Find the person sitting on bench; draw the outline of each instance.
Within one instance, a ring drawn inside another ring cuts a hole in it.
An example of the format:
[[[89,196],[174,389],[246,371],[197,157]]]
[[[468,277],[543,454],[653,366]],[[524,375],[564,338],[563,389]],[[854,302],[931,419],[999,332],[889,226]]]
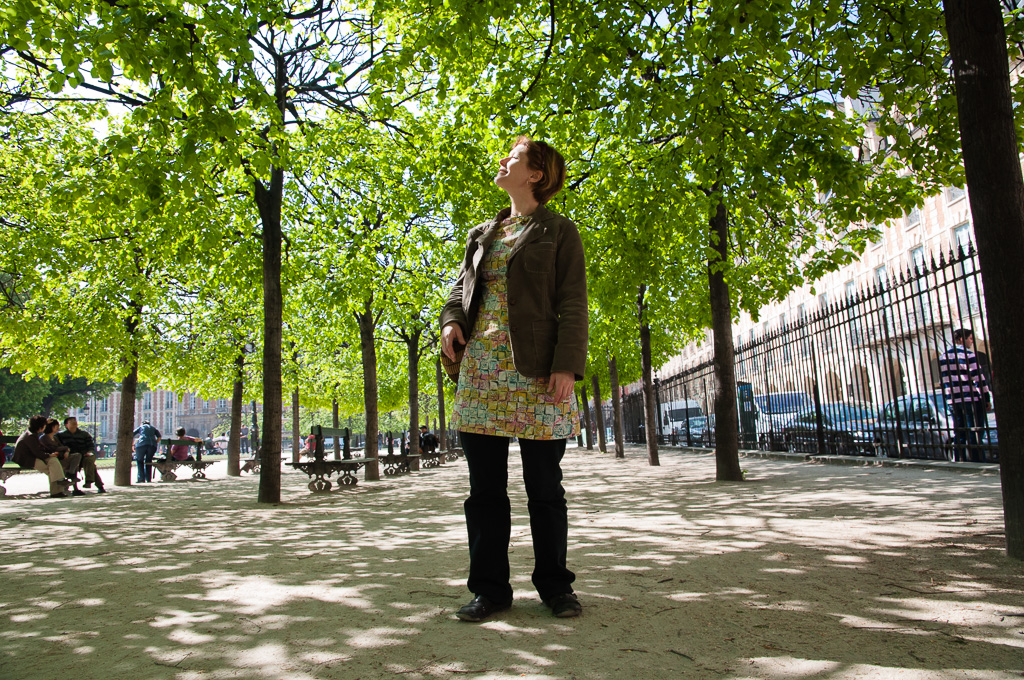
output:
[[[66,478],[76,470],[81,456],[71,453],[49,453],[45,451],[39,439],[47,425],[47,417],[40,415],[30,417],[27,430],[17,439],[13,459],[21,468],[34,469],[49,475],[51,497],[66,497]]]
[[[39,436],[40,444],[45,452],[50,454],[57,453],[62,460],[66,457],[70,460],[71,453],[69,448],[61,443],[57,436],[61,424],[55,419],[48,418],[43,431]],[[72,495],[79,496],[85,495],[78,487],[79,480],[77,475],[81,460],[81,454],[75,454],[74,464],[65,466],[66,477],[72,481],[73,485]]]
[[[170,451],[170,460],[180,462],[194,460],[194,457],[190,454],[191,444],[183,443],[179,443],[171,446]],[[175,434],[178,440],[196,443],[202,442],[197,438],[186,436],[186,429],[182,427],[177,429]],[[164,463],[168,462],[165,456],[160,462]]]
[[[97,493],[105,493],[104,485],[96,466],[95,445],[91,434],[78,426],[78,420],[73,416],[67,416],[63,422],[65,429],[56,434],[59,442],[70,449],[71,453],[81,454],[81,468],[85,479],[84,488],[89,488],[95,483]]]
[[[436,436],[430,432],[427,425],[420,425],[419,446],[420,453],[428,453],[432,454],[436,451],[438,444],[438,440]]]

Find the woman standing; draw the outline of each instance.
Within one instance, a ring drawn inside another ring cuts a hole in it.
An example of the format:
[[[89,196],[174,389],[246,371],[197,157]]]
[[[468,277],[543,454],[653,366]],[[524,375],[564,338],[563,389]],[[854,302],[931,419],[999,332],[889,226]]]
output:
[[[441,316],[443,352],[454,360],[457,350],[465,346],[451,423],[459,431],[469,468],[470,490],[465,506],[470,552],[469,589],[476,597],[456,613],[461,620],[477,622],[512,606],[508,550],[511,528],[511,508],[507,493],[509,440],[513,435],[519,438],[535,558],[532,582],[545,603],[557,617],[577,617],[583,610],[570,585],[576,577],[566,566],[568,519],[560,466],[567,439],[580,433],[573,383],[584,375],[588,338],[588,315],[584,253],[578,230],[571,221],[548,210],[544,205],[561,189],[566,175],[563,157],[547,144],[521,136],[500,164],[494,183],[507,192],[512,205],[470,231],[460,274]]]

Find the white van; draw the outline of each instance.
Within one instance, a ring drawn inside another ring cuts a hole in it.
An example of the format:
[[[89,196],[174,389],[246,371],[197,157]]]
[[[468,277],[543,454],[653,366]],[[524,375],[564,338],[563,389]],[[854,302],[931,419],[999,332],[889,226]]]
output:
[[[705,415],[699,403],[694,400],[678,400],[661,404],[661,418],[664,434],[668,436],[674,433],[685,435],[687,428],[687,420],[691,421],[690,428],[696,435],[696,430],[703,429],[703,419]],[[696,422],[692,419],[702,419]]]

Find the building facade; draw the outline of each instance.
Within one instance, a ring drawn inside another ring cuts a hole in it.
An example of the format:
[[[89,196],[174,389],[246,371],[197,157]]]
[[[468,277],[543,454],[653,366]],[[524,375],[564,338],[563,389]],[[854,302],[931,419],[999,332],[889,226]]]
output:
[[[179,427],[184,427],[189,436],[204,437],[211,432],[220,432],[227,427],[230,417],[230,400],[224,399],[207,400],[191,392],[186,392],[181,395],[169,390],[146,390],[138,397],[135,407],[135,428],[147,420],[166,436],[171,436]],[[67,415],[75,416],[81,426],[90,431],[99,445],[112,445],[116,443],[118,419],[121,406],[121,391],[116,391],[105,397],[90,397],[82,408],[72,410]],[[243,405],[243,416],[251,413],[251,404]],[[257,404],[257,413],[262,410]]]
[[[965,190],[951,187],[928,199],[922,208],[879,226],[880,234],[858,260],[794,291],[783,300],[760,309],[757,322],[747,313],[733,327],[733,341],[737,349],[736,380],[751,383],[755,394],[798,392],[812,394],[816,384],[823,401],[878,406],[904,394],[939,389],[938,357],[950,346],[952,330],[961,327],[973,329],[976,350],[987,357],[988,347],[983,294],[975,257],[960,256],[973,250],[973,225]],[[713,357],[712,334],[708,330],[702,340],[691,344],[657,371],[655,377],[664,380],[710,364]],[[633,383],[625,393],[635,393],[641,386]]]

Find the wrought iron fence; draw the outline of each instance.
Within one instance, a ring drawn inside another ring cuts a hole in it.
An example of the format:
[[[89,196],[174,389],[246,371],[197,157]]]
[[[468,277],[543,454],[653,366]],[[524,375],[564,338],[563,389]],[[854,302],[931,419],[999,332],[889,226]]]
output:
[[[794,319],[736,345],[736,364],[741,446],[824,454],[849,454],[953,460],[997,461],[996,413],[989,394],[968,402],[953,403],[944,387],[939,363],[952,346],[953,331],[962,328],[970,332],[982,378],[990,385],[992,366],[989,357],[983,288],[974,247],[969,244],[928,263],[920,255],[902,272],[877,271],[873,283],[857,291],[849,283],[843,300],[822,303],[816,313],[804,314],[802,305]],[[665,443],[714,446],[715,442],[715,383],[711,361],[656,382],[659,440]],[[644,442],[642,390],[624,396],[623,409],[626,440]]]

